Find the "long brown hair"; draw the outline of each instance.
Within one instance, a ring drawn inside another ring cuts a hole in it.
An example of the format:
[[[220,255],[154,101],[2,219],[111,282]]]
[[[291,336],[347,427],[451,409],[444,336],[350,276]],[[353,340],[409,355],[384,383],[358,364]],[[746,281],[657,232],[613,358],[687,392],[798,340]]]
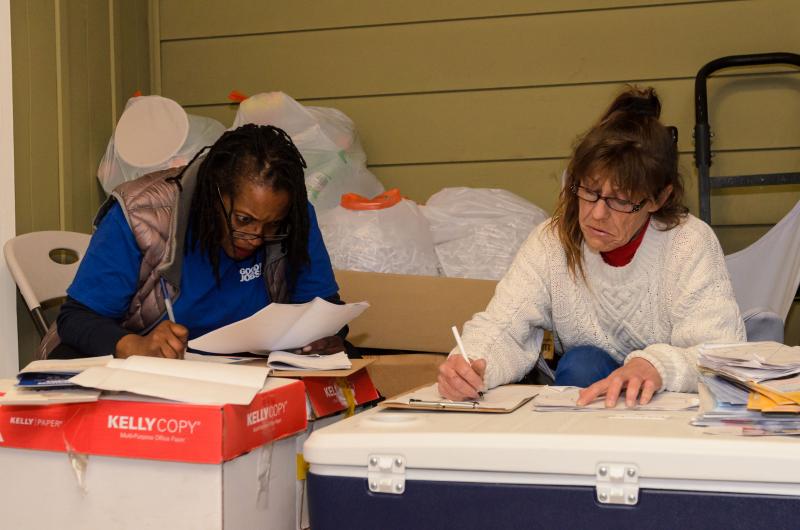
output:
[[[567,169],[566,178],[550,226],[558,235],[566,254],[568,267],[574,278],[579,270],[584,278],[583,262],[581,250],[583,238],[579,223],[579,199],[573,191],[586,177],[597,173],[609,175],[615,187],[632,198],[647,198],[654,200],[671,184],[672,190],[662,207],[651,215],[667,230],[676,227],[689,211],[683,203],[684,187],[678,169],[677,130],[660,123],[661,103],[653,88],[640,88],[629,86],[613,102],[597,123],[578,140]]]

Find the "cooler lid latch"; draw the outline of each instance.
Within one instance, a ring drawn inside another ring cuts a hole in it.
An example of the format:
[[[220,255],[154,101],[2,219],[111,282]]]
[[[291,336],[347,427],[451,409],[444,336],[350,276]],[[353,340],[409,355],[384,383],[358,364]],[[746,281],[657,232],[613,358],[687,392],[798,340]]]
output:
[[[596,465],[596,497],[598,502],[605,504],[637,505],[639,498],[639,473],[638,466],[632,464],[616,463],[607,463],[601,462]]]
[[[369,456],[367,477],[369,490],[376,493],[385,493],[398,495],[404,493],[405,489],[405,458],[401,455],[373,454]]]

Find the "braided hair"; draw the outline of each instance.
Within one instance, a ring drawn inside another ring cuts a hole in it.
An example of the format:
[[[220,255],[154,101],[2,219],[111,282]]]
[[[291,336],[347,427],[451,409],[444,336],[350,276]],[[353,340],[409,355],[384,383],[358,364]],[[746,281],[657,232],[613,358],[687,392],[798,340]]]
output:
[[[209,150],[198,170],[196,188],[192,197],[189,224],[190,238],[184,252],[194,251],[199,244],[200,251],[208,256],[216,278],[219,284],[219,259],[223,241],[228,235],[228,227],[222,214],[220,194],[235,197],[245,181],[287,193],[289,197],[289,209],[286,221],[289,236],[281,244],[288,260],[290,291],[301,267],[310,262],[308,251],[309,227],[308,201],[304,178],[305,161],[287,133],[281,129],[273,126],[246,124],[234,130],[225,132]]]

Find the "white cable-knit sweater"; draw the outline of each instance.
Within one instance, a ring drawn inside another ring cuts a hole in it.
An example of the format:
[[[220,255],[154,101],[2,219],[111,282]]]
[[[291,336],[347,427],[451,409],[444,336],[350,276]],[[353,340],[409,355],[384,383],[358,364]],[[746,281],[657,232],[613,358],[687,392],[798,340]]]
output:
[[[675,228],[665,231],[653,220],[631,262],[623,267],[612,267],[584,243],[582,248],[586,281],[573,278],[568,271],[565,254],[556,233],[545,222],[533,231],[518,253],[485,311],[478,313],[464,325],[463,340],[467,351],[475,358],[484,357],[487,362],[485,381],[487,388],[519,380],[533,367],[538,357],[536,342],[537,328],[552,330],[564,352],[581,344],[601,347],[619,361],[642,357],[654,365],[663,380],[662,389],[672,391],[697,391],[696,345],[710,342],[733,342],[745,340],[745,329],[733,292],[719,242],[710,227],[690,214]]]

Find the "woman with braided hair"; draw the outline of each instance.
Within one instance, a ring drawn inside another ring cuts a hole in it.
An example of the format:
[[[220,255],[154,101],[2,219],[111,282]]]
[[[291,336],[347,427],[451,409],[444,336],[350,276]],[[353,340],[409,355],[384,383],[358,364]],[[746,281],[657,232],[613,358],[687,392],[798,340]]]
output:
[[[248,124],[226,133],[211,147],[200,152],[187,166],[149,174],[117,187],[96,216],[96,229],[57,320],[57,327],[43,341],[40,356],[61,357],[113,355],[120,358],[136,355],[182,358],[188,340],[249,316],[272,302],[301,303],[320,297],[338,304],[338,289],[312,206],[308,202],[304,179],[305,161],[287,134],[277,127]],[[322,339],[304,347],[304,352],[331,353],[343,350],[346,327],[336,336]],[[165,294],[173,301],[175,322],[166,319]]]
[[[609,408],[623,395],[627,405],[646,404],[658,390],[691,391],[697,390],[696,347],[705,342],[737,342],[745,339],[744,325],[732,290],[720,244],[709,226],[689,214],[682,201],[684,190],[678,170],[677,131],[659,122],[661,104],[653,89],[630,88],[618,96],[601,118],[578,142],[567,169],[566,178],[553,218],[535,229],[518,253],[487,308],[464,325],[463,341],[472,361],[452,353],[440,367],[438,381],[441,394],[452,399],[476,398],[480,390],[521,379],[537,363],[542,330],[552,330],[561,357],[555,373],[555,385],[583,387],[577,404],[584,405],[603,395]]]

